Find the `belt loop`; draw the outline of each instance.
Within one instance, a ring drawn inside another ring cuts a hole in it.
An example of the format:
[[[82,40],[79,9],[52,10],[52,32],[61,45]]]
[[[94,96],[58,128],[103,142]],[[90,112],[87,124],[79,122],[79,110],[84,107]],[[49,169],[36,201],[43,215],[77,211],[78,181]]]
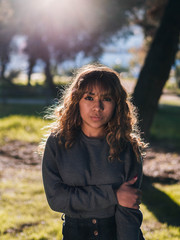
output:
[[[65,216],[64,212],[61,216],[61,220],[64,221],[65,220]]]

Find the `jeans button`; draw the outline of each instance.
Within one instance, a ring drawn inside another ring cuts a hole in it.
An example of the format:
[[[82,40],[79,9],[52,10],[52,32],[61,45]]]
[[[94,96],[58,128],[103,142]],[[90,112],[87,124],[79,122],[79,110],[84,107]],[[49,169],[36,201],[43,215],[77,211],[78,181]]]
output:
[[[96,229],[94,232],[95,237],[96,236],[98,236],[98,231]]]
[[[92,219],[92,223],[95,224],[97,223],[96,219]]]

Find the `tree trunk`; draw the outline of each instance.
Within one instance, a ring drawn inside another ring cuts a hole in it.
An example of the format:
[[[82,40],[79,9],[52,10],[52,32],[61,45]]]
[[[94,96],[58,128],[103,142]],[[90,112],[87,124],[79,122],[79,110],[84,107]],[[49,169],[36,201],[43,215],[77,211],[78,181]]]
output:
[[[29,62],[28,75],[28,86],[32,85],[31,84],[31,77],[33,68],[35,64],[35,59],[30,57]]]
[[[2,81],[6,80],[5,75],[6,68],[7,62],[7,61],[3,59],[3,56],[1,59],[1,68],[0,77],[1,81]]]
[[[159,27],[157,31],[146,58],[145,63],[140,73],[138,81],[136,86],[134,92],[133,96],[135,105],[138,107],[139,111],[140,127],[146,138],[148,138],[151,125],[156,111],[158,106],[158,102],[162,92],[163,87],[168,79],[171,67],[174,62],[176,53],[178,49],[179,38],[180,28],[180,12],[179,14],[180,6],[180,0],[169,0],[167,5]]]
[[[50,59],[46,60],[46,64],[45,69],[46,80],[45,81],[49,89],[49,91],[50,95],[54,96],[56,93],[56,88],[53,82],[53,78],[50,70],[50,64],[49,60]]]

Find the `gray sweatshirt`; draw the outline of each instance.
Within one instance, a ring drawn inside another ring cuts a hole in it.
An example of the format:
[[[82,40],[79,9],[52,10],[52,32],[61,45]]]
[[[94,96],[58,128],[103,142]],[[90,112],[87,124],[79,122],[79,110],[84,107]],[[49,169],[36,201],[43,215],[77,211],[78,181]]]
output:
[[[117,226],[117,234],[118,240],[134,240],[139,239],[140,227],[142,220],[142,216],[141,211],[123,207],[118,204],[115,191],[123,182],[131,179],[136,175],[138,175],[138,180],[136,183],[136,187],[140,185],[142,174],[142,164],[137,162],[136,158],[130,143],[120,155],[121,161],[115,160],[111,163],[108,159],[109,153],[109,146],[107,143],[105,138],[90,138],[80,132],[74,145],[70,148],[66,149],[63,144],[59,145],[57,137],[50,135],[47,141],[44,153],[42,166],[43,180],[46,196],[49,204],[52,210],[64,213],[69,217],[78,218],[104,218],[114,216],[115,214]]]

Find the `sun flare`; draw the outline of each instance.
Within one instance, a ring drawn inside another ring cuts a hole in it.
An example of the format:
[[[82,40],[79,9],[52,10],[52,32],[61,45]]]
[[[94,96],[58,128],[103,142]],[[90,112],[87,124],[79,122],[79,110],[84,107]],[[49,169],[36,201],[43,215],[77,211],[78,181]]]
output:
[[[40,17],[43,20],[44,24],[44,28],[47,24],[48,27],[51,23],[52,26],[58,26],[59,28],[74,29],[81,28],[86,30],[93,29],[97,26],[99,21],[99,17],[96,13],[96,10],[97,4],[95,1],[73,0],[39,0],[37,1],[33,0],[30,4],[33,9],[32,10],[33,14]]]

